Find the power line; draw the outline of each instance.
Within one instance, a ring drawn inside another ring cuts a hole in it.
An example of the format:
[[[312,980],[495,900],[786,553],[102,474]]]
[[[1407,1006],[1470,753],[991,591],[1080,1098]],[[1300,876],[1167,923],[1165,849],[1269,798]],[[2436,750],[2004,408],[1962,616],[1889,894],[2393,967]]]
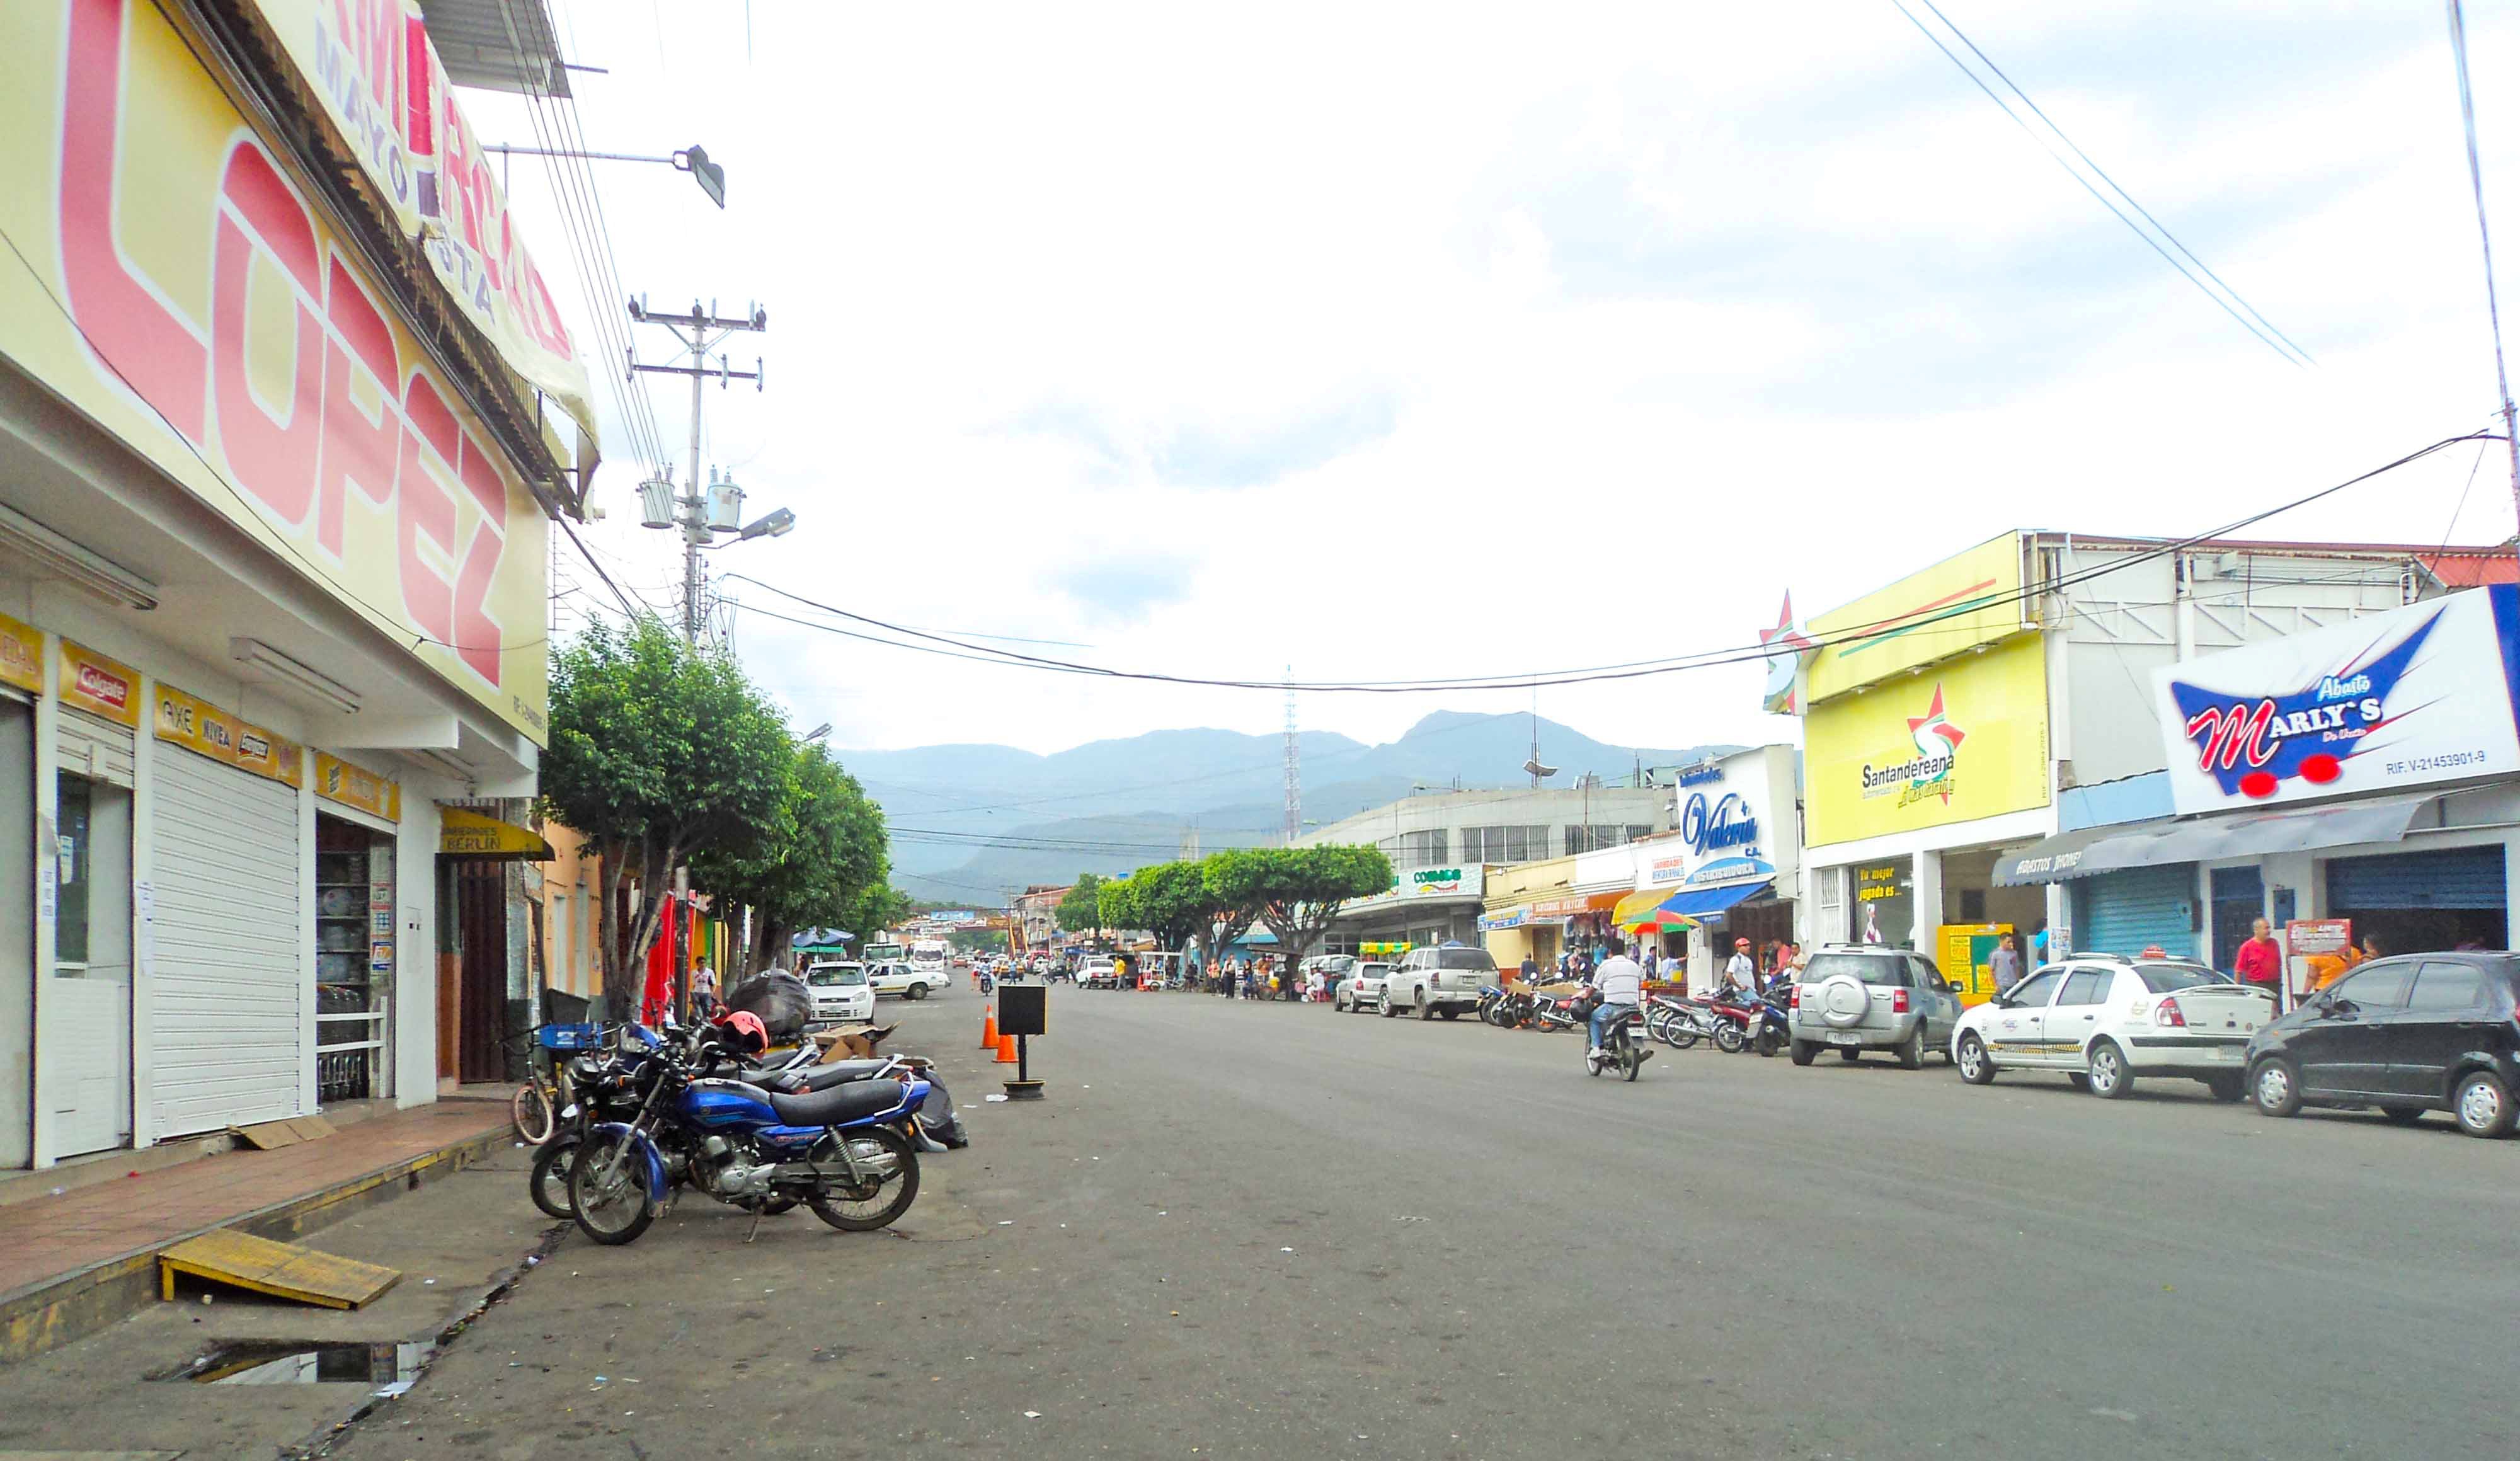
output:
[[[2461,0],[2448,0],[2447,9],[2461,109],[2467,158],[2479,226],[2498,382],[2498,398],[2510,453],[2515,509],[2520,509],[2520,420],[2511,397],[2499,325],[2486,209],[2483,196],[2472,92],[2468,68]]]
[[[2317,362],[2272,325],[2119,186],[1967,37],[1929,0],[1920,0],[2035,115],[2104,183],[2160,233],[2160,241],[2139,226],[2075,167],[1906,6],[1905,0],[1890,0],[1902,15],[2090,194],[2175,269],[2240,325],[2289,362],[2301,368]],[[2196,265],[2192,271],[2161,244],[2163,240]],[[2220,291],[2207,285],[2197,274],[2201,271]]]
[[[927,643],[911,643],[785,615],[732,599],[726,602],[742,610],[841,636],[945,658],[1098,677],[1212,688],[1366,694],[1465,693],[1633,679],[1767,660],[1775,654],[1772,646],[1755,644],[1626,663],[1509,676],[1494,675],[1440,679],[1330,682],[1241,679],[1112,668],[995,649],[922,631],[826,604],[747,575],[730,573],[728,580],[749,583],[794,603],[854,622]],[[1905,635],[1933,624],[2029,601],[2207,543],[2402,468],[2456,443],[2497,438],[2491,433],[2472,433],[2440,440],[2351,478],[2197,534],[2160,541],[2145,550],[2049,580],[2024,583],[2016,590],[1966,600],[1927,616],[1900,616],[1843,627],[1812,642],[1814,651],[1868,638],[1893,629]]]

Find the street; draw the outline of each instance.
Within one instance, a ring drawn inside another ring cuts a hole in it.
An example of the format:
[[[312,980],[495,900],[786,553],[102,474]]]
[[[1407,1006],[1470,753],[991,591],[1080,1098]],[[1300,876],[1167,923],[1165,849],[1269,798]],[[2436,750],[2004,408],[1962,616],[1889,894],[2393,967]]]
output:
[[[344,1432],[332,1453],[352,1458],[693,1455],[731,1445],[757,1455],[1507,1457],[1587,1450],[1719,1457],[2503,1455],[2515,1445],[2507,1392],[2514,1148],[2461,1138],[2439,1117],[2408,1131],[2357,1114],[2275,1122],[2171,1081],[2102,1104],[2047,1075],[1967,1088],[1948,1070],[1661,1051],[1633,1086],[1585,1076],[1574,1037],[1335,1015],[1324,1008],[1058,988],[1034,1058],[1051,1097],[1032,1108],[981,1101],[998,1077],[974,1048],[978,1001],[966,989],[898,1012],[901,1047],[942,1057],[975,1144],[925,1160],[926,1186],[896,1237],[834,1234],[801,1211],[769,1221],[746,1248],[742,1214],[689,1198],[635,1246],[604,1251],[573,1233],[448,1347],[413,1390]],[[257,1406],[253,1392],[146,1385],[6,1426],[0,1444],[106,1444],[165,1404]],[[537,1228],[513,1172],[427,1210],[518,1259]],[[93,1386],[99,1353],[129,1364],[147,1317],[27,1368]],[[290,1312],[263,1307],[247,1333],[292,1335]],[[420,1215],[426,1194],[378,1210],[372,1226]]]

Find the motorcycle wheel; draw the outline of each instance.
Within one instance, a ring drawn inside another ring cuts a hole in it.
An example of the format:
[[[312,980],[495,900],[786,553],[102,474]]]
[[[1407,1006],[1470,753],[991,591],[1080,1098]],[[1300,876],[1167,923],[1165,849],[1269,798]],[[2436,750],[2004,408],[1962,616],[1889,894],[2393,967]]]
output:
[[[1631,1045],[1622,1049],[1621,1058],[1625,1081],[1632,1082],[1637,1080],[1642,1062],[1642,1054]]]
[[[549,1216],[563,1221],[573,1219],[576,1210],[569,1195],[569,1186],[575,1154],[580,1144],[576,1134],[564,1133],[545,1143],[536,1154],[529,1178],[529,1194],[535,1207]]]
[[[1585,1059],[1589,1075],[1597,1077],[1601,1074],[1604,1063],[1603,1058],[1588,1053]]]
[[[1738,1053],[1745,1047],[1746,1039],[1740,1027],[1728,1021],[1717,1027],[1713,1038],[1718,1049],[1727,1054]]]
[[[920,1183],[920,1165],[915,1148],[899,1132],[887,1126],[875,1126],[845,1133],[850,1155],[861,1164],[892,1167],[892,1175],[860,1184],[832,1181],[821,1185],[804,1199],[818,1216],[832,1227],[846,1231],[870,1231],[888,1226],[907,1211],[916,1198]],[[836,1156],[829,1138],[816,1145],[813,1161],[826,1162]]]
[[[630,1243],[644,1233],[653,1220],[656,1195],[646,1190],[646,1160],[633,1149],[616,1164],[613,1159],[628,1139],[610,1133],[583,1143],[569,1175],[569,1196],[576,1224],[593,1242],[609,1247]],[[602,1177],[608,1165],[616,1168],[608,1182]]]
[[[1764,1058],[1772,1058],[1778,1053],[1778,1041],[1772,1030],[1763,1029],[1757,1039],[1755,1047],[1758,1054]]]

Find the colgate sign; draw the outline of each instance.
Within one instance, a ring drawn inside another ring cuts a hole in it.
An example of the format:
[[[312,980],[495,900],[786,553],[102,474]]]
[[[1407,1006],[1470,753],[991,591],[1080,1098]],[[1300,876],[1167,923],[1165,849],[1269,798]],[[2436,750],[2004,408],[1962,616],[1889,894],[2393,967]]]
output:
[[[1759,825],[1747,802],[1737,793],[1727,793],[1712,803],[1704,792],[1692,794],[1682,812],[1680,831],[1684,842],[1693,851],[1703,854],[1713,849],[1755,845],[1759,838]]]
[[[91,663],[81,662],[76,669],[76,689],[79,694],[118,709],[127,708],[132,688],[127,680]]]

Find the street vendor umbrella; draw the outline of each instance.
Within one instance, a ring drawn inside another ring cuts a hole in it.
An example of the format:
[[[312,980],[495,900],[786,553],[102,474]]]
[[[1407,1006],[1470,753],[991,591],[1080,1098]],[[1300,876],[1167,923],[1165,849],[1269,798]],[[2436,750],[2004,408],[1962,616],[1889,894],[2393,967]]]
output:
[[[1666,888],[1644,890],[1625,896],[1613,907],[1612,920],[1620,929],[1633,934],[1691,930],[1699,927],[1699,920],[1692,917],[1667,912],[1660,906],[1678,890]]]
[[[796,949],[833,944],[853,940],[856,936],[844,930],[819,928],[806,930],[791,936],[791,948]]]

